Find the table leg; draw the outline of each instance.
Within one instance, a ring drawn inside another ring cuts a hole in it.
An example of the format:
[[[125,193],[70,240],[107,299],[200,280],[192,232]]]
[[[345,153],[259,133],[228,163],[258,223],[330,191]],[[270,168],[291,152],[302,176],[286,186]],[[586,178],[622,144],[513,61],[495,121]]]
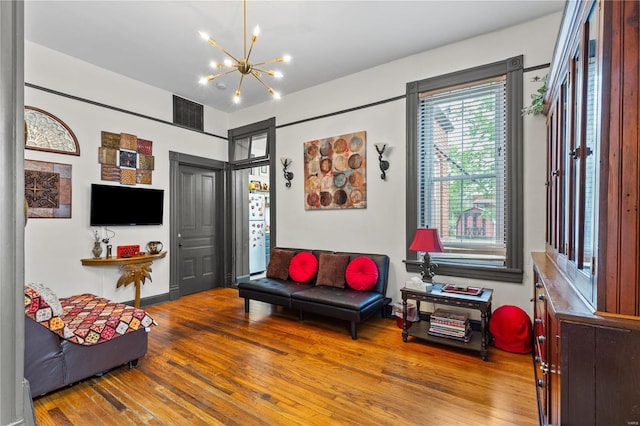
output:
[[[403,342],[407,342],[408,335],[407,324],[407,300],[406,296],[403,295],[402,299],[403,309],[403,319],[402,334]]]
[[[140,293],[141,281],[139,277],[136,277],[135,284],[135,294],[134,307],[139,309],[140,305]]]
[[[487,359],[487,313],[484,309],[481,312],[481,356],[484,361],[488,360]]]

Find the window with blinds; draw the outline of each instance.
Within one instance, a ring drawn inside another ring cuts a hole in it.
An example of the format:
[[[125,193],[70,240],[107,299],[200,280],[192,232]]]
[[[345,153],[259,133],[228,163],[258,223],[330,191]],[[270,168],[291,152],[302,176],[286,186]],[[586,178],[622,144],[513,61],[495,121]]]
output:
[[[500,266],[505,264],[506,235],[505,230],[506,217],[505,190],[506,123],[505,102],[506,80],[504,75],[499,77],[442,90],[436,90],[419,94],[418,111],[418,226],[437,228],[446,252],[432,254],[433,258],[453,262],[460,258],[466,262],[480,260]]]
[[[505,60],[408,83],[407,88],[407,132],[406,263],[408,272],[420,272],[422,253],[413,252],[408,248],[418,227],[437,228],[444,247],[444,253],[429,253],[439,266],[435,275],[443,275],[511,282],[523,282],[523,156],[522,152],[523,56],[516,56]]]

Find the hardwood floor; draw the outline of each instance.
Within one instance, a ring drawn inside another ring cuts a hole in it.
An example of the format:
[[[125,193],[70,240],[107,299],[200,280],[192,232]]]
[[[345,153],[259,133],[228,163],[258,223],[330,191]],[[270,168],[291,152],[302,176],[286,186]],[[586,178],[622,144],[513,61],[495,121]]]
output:
[[[235,289],[215,289],[146,308],[159,324],[150,331],[148,353],[134,370],[125,366],[34,400],[38,425],[296,425],[356,425],[539,425],[531,355],[516,355],[491,347],[487,363],[475,352],[459,351],[412,340],[404,344],[394,319],[373,318],[360,325],[357,340],[352,340],[346,322],[308,315],[302,324],[296,312],[252,301],[250,314],[245,314],[243,303]]]

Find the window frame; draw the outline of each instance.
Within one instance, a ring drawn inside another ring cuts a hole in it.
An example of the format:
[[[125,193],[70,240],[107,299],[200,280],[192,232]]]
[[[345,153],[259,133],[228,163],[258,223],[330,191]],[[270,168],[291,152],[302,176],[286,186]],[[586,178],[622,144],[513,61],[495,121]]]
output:
[[[496,62],[435,77],[406,83],[406,123],[407,127],[406,172],[406,271],[420,273],[420,261],[417,253],[408,249],[417,228],[418,212],[418,170],[416,158],[418,150],[418,123],[419,93],[438,90],[504,75],[506,79],[506,143],[507,157],[505,166],[508,185],[505,192],[507,211],[505,267],[499,267],[440,263],[436,274],[441,275],[509,282],[523,282],[523,179],[523,122],[522,118],[523,98],[523,55]]]
[[[229,164],[236,166],[251,165],[265,161],[269,161],[270,157],[271,145],[270,141],[275,139],[275,120],[272,118],[230,130],[228,132],[229,147],[228,152]],[[254,143],[254,137],[266,135],[265,155],[255,156],[251,157]],[[237,141],[243,139],[249,139],[248,157],[235,159]]]

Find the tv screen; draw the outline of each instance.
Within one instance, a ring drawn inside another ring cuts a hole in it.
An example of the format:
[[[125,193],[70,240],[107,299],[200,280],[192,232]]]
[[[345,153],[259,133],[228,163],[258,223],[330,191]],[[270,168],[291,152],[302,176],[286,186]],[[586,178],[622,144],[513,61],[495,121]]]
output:
[[[161,225],[163,218],[163,208],[164,190],[107,185],[92,184],[91,193],[90,226],[119,226],[142,225]]]

